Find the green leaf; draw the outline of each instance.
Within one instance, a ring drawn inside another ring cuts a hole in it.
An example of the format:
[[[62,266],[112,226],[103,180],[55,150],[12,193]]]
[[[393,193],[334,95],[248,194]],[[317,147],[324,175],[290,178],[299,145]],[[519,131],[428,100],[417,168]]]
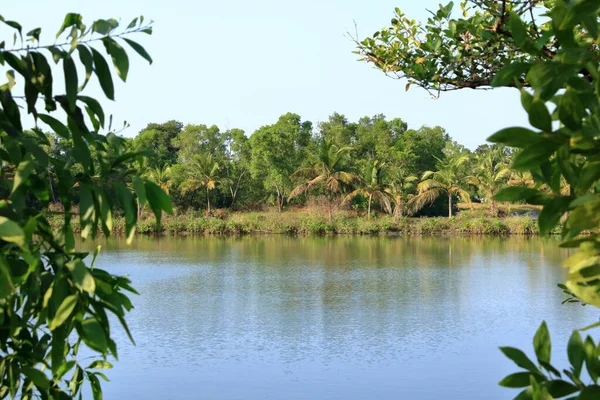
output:
[[[487,140],[494,143],[501,143],[513,147],[523,148],[529,146],[533,143],[543,140],[543,137],[537,132],[521,127],[511,127],[500,130],[491,136]]]
[[[538,221],[541,235],[545,235],[552,231],[559,222],[563,214],[569,210],[570,205],[572,198],[564,196],[558,196],[546,202],[539,216]]]
[[[576,386],[566,381],[562,380],[552,380],[547,382],[546,386],[548,389],[548,391],[553,398],[558,398],[562,397],[567,396],[576,392],[579,390]]]
[[[510,202],[525,201],[530,204],[538,204],[536,205],[544,204],[550,197],[549,195],[538,190],[521,186],[512,186],[501,189],[496,195],[492,196],[494,200],[504,202],[502,201]]]
[[[96,375],[88,373],[87,375],[90,383],[90,386],[92,390],[93,399],[96,400],[102,400],[103,398],[102,389],[98,379]]]
[[[145,187],[144,182],[140,177],[136,176],[133,180],[133,184],[134,190],[138,198],[138,202],[140,207],[143,207],[145,204],[147,199],[146,195],[146,191]]]
[[[582,125],[582,121],[587,115],[585,108],[579,97],[572,88],[568,88],[561,98],[558,107],[558,113],[560,121],[568,128],[574,131],[580,129]]]
[[[100,83],[100,85],[107,98],[114,101],[114,86],[112,78],[109,67],[104,58],[98,51],[91,47],[94,63],[94,69]]]
[[[528,387],[530,384],[530,372],[520,372],[509,375],[499,382],[499,385],[504,387],[511,388],[519,388]]]
[[[69,361],[63,362],[57,370],[56,375],[56,379],[60,379],[67,373],[77,364],[75,360],[71,360]]]
[[[81,63],[85,66],[85,80],[83,84],[78,91],[81,92],[86,86],[90,79],[93,72],[93,58],[92,54],[86,45],[79,44],[77,47],[78,52]]]
[[[94,293],[95,289],[95,282],[94,278],[90,273],[88,269],[84,263],[80,260],[76,259],[65,264],[71,273],[75,286],[84,291],[90,293]]]
[[[88,318],[81,323],[81,335],[83,340],[86,345],[92,349],[102,353],[106,353],[107,347],[107,339],[106,334],[103,328],[101,323],[95,318]]]
[[[80,203],[79,208],[81,231],[81,235],[83,239],[87,238],[89,234],[92,230],[95,217],[95,206],[93,200],[93,196],[92,192],[86,184],[80,184]],[[95,236],[95,232],[92,232],[92,236]]]
[[[115,68],[120,78],[125,82],[126,80],[129,68],[129,60],[127,54],[123,48],[116,41],[109,37],[107,37],[102,39],[103,42],[108,53],[111,57]]]
[[[491,83],[491,87],[497,87],[502,86],[513,85],[517,81],[521,81],[531,66],[529,63],[517,62],[512,62],[501,69],[494,77]]]
[[[528,111],[529,121],[531,125],[545,132],[552,132],[552,120],[549,112],[544,103],[540,99],[535,98],[530,105]]]
[[[30,175],[34,170],[35,166],[29,155],[29,158],[21,162],[16,169],[11,192],[11,197],[15,192],[21,185],[27,181]]]
[[[584,388],[581,392],[578,398],[578,400],[598,400],[600,397],[600,386],[594,385],[593,386],[589,386]]]
[[[64,32],[66,28],[68,28],[72,26],[77,26],[77,27],[81,26],[82,22],[82,17],[80,14],[72,13],[68,13],[65,17],[64,21],[61,27],[57,33],[56,36],[57,39]]]
[[[538,167],[550,158],[560,146],[560,143],[549,141],[545,141],[536,144],[535,146],[530,146],[525,148],[515,155],[512,162],[512,168],[517,170],[524,171],[535,169]]]
[[[172,214],[172,208],[169,196],[157,185],[151,181],[146,181],[145,183],[146,195],[148,202],[156,217],[158,227],[160,228],[161,215],[162,211]]]
[[[577,68],[575,67],[554,62],[541,62],[534,65],[528,72],[526,79],[534,89],[536,94],[544,101],[548,101],[554,96],[557,91],[565,86],[567,81],[573,76],[576,75]]]
[[[600,349],[597,348],[592,338],[589,335],[584,342],[584,348],[586,368],[588,373],[596,384],[600,375]],[[600,321],[596,324],[600,327]]]
[[[52,129],[54,133],[61,137],[65,139],[70,139],[70,132],[68,128],[63,124],[55,118],[45,114],[39,114],[38,117]]]
[[[122,39],[135,51],[141,56],[149,62],[151,65],[153,61],[151,57],[142,46],[135,42],[129,39],[125,38]]]
[[[12,96],[10,91],[6,90],[0,92],[0,102],[4,110],[6,116],[13,128],[17,130],[19,133],[23,130],[21,122],[21,117],[18,105],[17,105]]]
[[[79,96],[78,99],[85,103],[94,113],[97,116],[101,126],[104,128],[105,119],[105,115],[102,107],[99,102],[95,99],[91,97],[85,96]]]
[[[582,339],[580,335],[577,331],[574,331],[571,336],[568,343],[567,350],[568,357],[569,361],[573,367],[575,376],[579,377],[581,373],[582,367],[585,357],[585,353]]]
[[[101,19],[94,21],[93,25],[92,26],[92,30],[102,35],[109,35],[112,31],[118,27],[118,23],[116,20],[112,19],[107,20]]]
[[[65,79],[66,93],[67,101],[71,112],[75,111],[77,97],[78,87],[78,77],[76,68],[72,57],[69,56],[63,59],[63,66]]]
[[[551,359],[551,344],[550,335],[545,321],[543,321],[536,333],[534,337],[534,347],[536,356],[539,362],[544,362],[549,363]]]
[[[102,360],[95,360],[97,361],[93,361],[86,369],[109,369],[113,368],[113,366],[110,362]]]
[[[21,366],[21,372],[28,378],[33,382],[36,387],[42,390],[48,390],[50,387],[50,382],[48,378],[42,371],[26,366]]]
[[[20,226],[15,222],[3,216],[0,216],[0,239],[1,239],[7,242],[14,243],[20,246],[24,246],[25,242],[25,236],[24,232]]]
[[[54,330],[63,324],[69,317],[77,304],[78,300],[76,295],[70,295],[63,300],[49,324],[49,329]]]
[[[505,355],[519,366],[537,375],[541,375],[540,371],[535,365],[521,350],[511,347],[500,347],[500,349]]]

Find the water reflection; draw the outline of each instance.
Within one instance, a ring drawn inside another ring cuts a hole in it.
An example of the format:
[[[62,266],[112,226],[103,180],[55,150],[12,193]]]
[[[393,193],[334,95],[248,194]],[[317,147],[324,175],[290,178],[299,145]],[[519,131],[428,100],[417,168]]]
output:
[[[592,309],[561,306],[561,292],[552,288],[565,277],[559,265],[567,252],[558,248],[556,240],[533,238],[383,238],[349,237],[297,238],[282,236],[231,238],[139,238],[131,247],[119,240],[107,241],[98,265],[115,273],[129,273],[141,294],[129,319],[138,347],[127,346],[124,336],[119,337],[122,359],[111,375],[113,382],[106,385],[106,398],[347,398],[414,398],[425,399],[454,398],[508,398],[511,394],[497,388],[496,382],[514,369],[497,351],[498,344],[530,347],[531,337],[542,318],[548,320],[555,342],[568,337],[569,331],[595,319]]]

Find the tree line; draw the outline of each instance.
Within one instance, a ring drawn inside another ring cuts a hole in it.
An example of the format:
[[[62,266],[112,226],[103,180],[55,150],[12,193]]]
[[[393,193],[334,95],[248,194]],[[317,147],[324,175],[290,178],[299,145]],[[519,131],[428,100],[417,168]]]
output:
[[[492,214],[498,210],[491,197],[503,186],[525,184],[532,178],[509,171],[512,149],[502,145],[482,145],[472,151],[453,140],[444,128],[424,126],[413,130],[400,118],[388,119],[383,115],[362,118],[352,123],[342,114],[334,113],[324,122],[314,124],[293,113],[283,114],[274,124],[262,126],[250,135],[239,129],[222,130],[217,126],[185,124],[174,120],[162,123],[150,123],[128,142],[133,152],[152,151],[155,157],[145,159],[140,167],[143,175],[155,182],[170,195],[174,205],[181,210],[206,210],[209,215],[216,207],[249,210],[270,206],[280,211],[289,206],[302,206],[311,201],[326,207],[330,216],[334,208],[345,207],[365,211],[369,217],[375,210],[392,214],[397,218],[408,215],[452,215],[457,200],[489,203]],[[56,152],[60,153],[61,142],[55,142]]]

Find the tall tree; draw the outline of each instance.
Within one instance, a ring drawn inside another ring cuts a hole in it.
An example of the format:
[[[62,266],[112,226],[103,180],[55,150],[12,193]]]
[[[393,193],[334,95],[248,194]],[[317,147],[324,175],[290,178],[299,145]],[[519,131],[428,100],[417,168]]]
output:
[[[318,187],[322,186],[327,193],[329,202],[328,207],[328,214],[330,221],[332,216],[332,208],[334,199],[337,195],[342,193],[348,185],[357,180],[357,176],[347,170],[344,165],[344,156],[353,148],[349,147],[340,147],[328,141],[323,141],[319,147],[318,161],[315,165],[297,170],[294,174],[305,181],[294,188],[289,195],[288,200],[298,196]]]
[[[422,180],[417,187],[417,195],[410,200],[410,204],[417,210],[434,201],[440,196],[445,195],[448,197],[448,217],[452,217],[452,202],[454,197],[457,196],[466,202],[470,203],[470,195],[464,187],[466,186],[466,178],[462,167],[469,161],[468,156],[459,156],[457,157],[440,160],[438,166],[438,171],[427,171],[423,176]]]
[[[385,189],[394,205],[393,210],[394,222],[397,222],[399,217],[406,215],[406,205],[414,195],[416,187],[415,181],[416,182],[420,179],[416,176],[410,175],[399,177],[386,187]]]
[[[187,174],[187,179],[181,184],[181,188],[184,192],[204,190],[206,195],[207,209],[207,214],[211,215],[211,208],[210,193],[223,181],[219,174],[220,170],[219,164],[214,159],[212,155],[208,154],[206,155],[197,155],[186,162],[185,167]]]
[[[509,156],[508,149],[502,145],[493,145],[484,147],[476,151],[473,168],[475,173],[467,177],[468,184],[476,186],[484,201],[488,203],[490,207],[490,211],[492,215],[496,215],[496,201],[492,198],[499,190],[505,186],[511,174],[509,166]]]
[[[134,151],[150,150],[156,155],[146,161],[149,168],[162,168],[174,164],[177,160],[177,147],[174,140],[181,131],[183,126],[181,122],[173,120],[160,124],[154,123],[148,124],[133,140],[132,146]]]
[[[368,202],[367,214],[367,218],[371,219],[371,206],[373,200],[378,201],[387,212],[391,212],[391,206],[389,194],[384,183],[385,167],[385,163],[381,163],[377,160],[376,160],[366,165],[363,174],[359,179],[360,187],[349,193],[344,199],[343,203],[345,203],[360,195],[366,197]]]
[[[252,155],[250,169],[253,177],[262,181],[265,189],[271,193],[275,192],[275,200],[278,210],[281,212],[292,186],[291,175],[300,166],[307,155],[307,150],[312,134],[312,124],[308,121],[302,121],[298,114],[287,113],[279,118],[276,124],[259,128],[250,138],[251,150]]]

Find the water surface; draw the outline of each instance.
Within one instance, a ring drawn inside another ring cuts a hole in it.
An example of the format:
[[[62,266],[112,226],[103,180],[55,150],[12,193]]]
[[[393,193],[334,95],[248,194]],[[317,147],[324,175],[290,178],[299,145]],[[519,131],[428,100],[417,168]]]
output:
[[[505,399],[516,396],[515,392],[497,387],[497,381],[517,369],[496,348],[501,345],[521,347],[532,353],[531,339],[541,320],[547,320],[554,341],[553,356],[565,368],[564,346],[571,330],[597,320],[597,313],[586,307],[560,305],[564,295],[555,286],[566,277],[559,263],[568,254],[553,240],[513,238],[377,238],[355,237],[294,238],[281,236],[231,238],[138,238],[130,247],[120,240],[105,241],[97,266],[118,274],[129,274],[142,295],[134,297],[135,310],[127,317],[138,346],[129,345],[122,331],[116,331],[121,360],[109,374],[111,382],[104,385],[106,399]]]

